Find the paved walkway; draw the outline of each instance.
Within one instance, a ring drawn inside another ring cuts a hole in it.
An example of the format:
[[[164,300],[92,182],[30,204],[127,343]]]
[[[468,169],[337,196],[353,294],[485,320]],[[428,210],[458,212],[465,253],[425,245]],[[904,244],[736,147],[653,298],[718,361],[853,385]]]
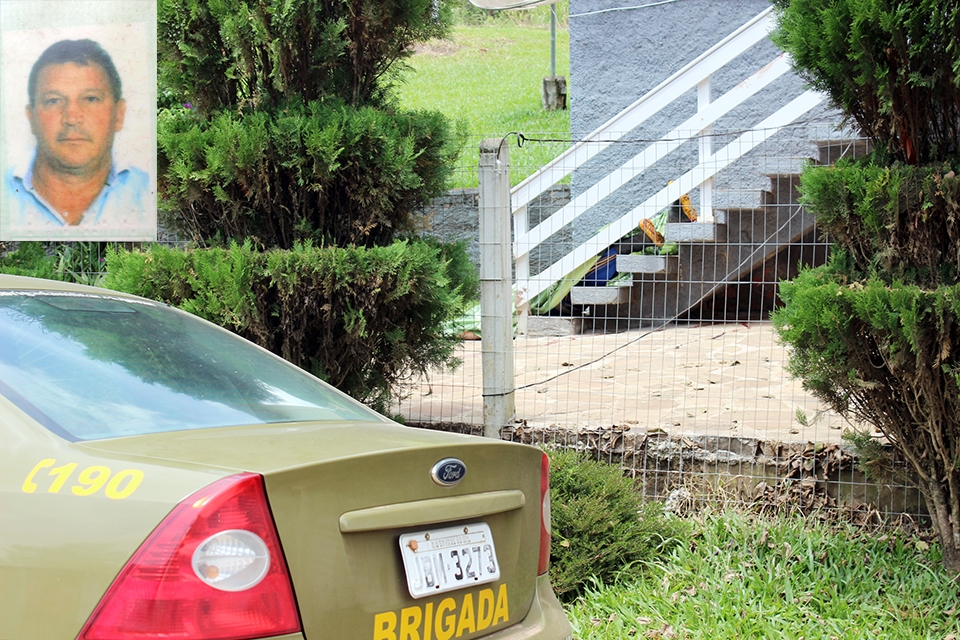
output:
[[[633,330],[615,334],[554,337],[519,337],[515,340],[516,418],[532,426],[630,426],[631,430],[665,431],[671,434],[737,436],[784,442],[840,442],[843,429],[848,426],[841,417],[823,407],[786,373],[787,350],[777,342],[769,322],[675,326],[659,330]],[[464,364],[453,373],[435,373],[412,384],[399,412],[410,422],[482,424],[481,341],[463,342],[460,356]]]

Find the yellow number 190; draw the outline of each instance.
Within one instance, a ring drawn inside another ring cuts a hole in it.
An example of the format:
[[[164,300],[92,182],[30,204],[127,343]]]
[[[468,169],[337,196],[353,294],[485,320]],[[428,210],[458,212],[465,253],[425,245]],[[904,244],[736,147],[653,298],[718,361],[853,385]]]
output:
[[[90,496],[103,489],[105,497],[116,500],[127,498],[138,488],[144,477],[143,471],[133,469],[128,469],[120,471],[111,477],[111,471],[107,466],[95,465],[81,469],[71,490],[73,494],[79,496]],[[37,463],[27,476],[22,486],[22,492],[30,494],[38,489],[37,475],[41,470],[51,467],[46,476],[54,478],[47,489],[47,493],[59,493],[78,467],[78,463],[68,463],[54,468],[57,460],[48,458]]]

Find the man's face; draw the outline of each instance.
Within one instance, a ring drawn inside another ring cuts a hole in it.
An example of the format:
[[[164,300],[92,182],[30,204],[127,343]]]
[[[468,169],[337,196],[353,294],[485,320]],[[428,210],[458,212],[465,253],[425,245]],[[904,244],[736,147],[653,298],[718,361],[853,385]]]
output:
[[[38,74],[34,104],[27,107],[27,115],[37,142],[38,161],[43,161],[57,172],[79,175],[100,170],[111,163],[111,150],[115,134],[122,128],[125,111],[125,100],[115,100],[106,73],[96,64],[81,65],[68,62],[44,67]]]

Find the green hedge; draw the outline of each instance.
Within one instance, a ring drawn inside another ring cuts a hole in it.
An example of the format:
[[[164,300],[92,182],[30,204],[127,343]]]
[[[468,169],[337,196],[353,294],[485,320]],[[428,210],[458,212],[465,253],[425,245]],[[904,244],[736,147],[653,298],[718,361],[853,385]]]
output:
[[[851,257],[838,249],[827,266],[802,271],[793,282],[783,282],[780,293],[786,304],[772,316],[781,339],[791,346],[790,373],[803,380],[805,387],[840,411],[848,411],[881,427],[900,444],[916,443],[926,421],[940,428],[950,428],[935,416],[946,409],[951,423],[960,412],[960,351],[953,349],[960,341],[960,283],[929,289],[900,281],[886,282],[874,276],[851,281]],[[926,398],[925,406],[913,414],[903,400],[905,390],[916,386],[917,398]]]
[[[5,274],[34,277],[56,280],[64,280],[63,276],[57,270],[57,260],[55,256],[47,254],[42,243],[38,242],[23,242],[18,244],[16,250],[0,256],[0,272]]]
[[[790,368],[815,395],[846,417],[873,424],[903,457],[918,481],[943,549],[944,566],[960,574],[960,349],[960,183],[956,178],[960,150],[960,3],[930,0],[775,0],[780,24],[774,40],[793,56],[795,69],[815,87],[826,92],[874,145],[874,154],[860,161],[839,163],[837,167],[808,167],[800,178],[803,201],[839,246],[828,265],[804,272],[781,289],[784,306],[772,316],[781,339],[791,347]]]
[[[384,247],[333,248],[301,244],[290,250],[256,251],[249,242],[224,248],[181,250],[156,245],[140,252],[113,248],[108,253],[105,286],[169,303],[239,333],[368,404],[383,411],[396,386],[411,373],[456,363],[453,353],[457,338],[443,332],[442,323],[462,312],[465,295],[472,295],[476,282],[462,247],[419,241],[400,241]]]
[[[551,451],[550,466],[552,535],[550,577],[553,588],[562,601],[572,601],[595,581],[608,585],[618,579],[638,576],[645,565],[655,560],[687,535],[687,525],[665,514],[661,503],[644,500],[631,478],[626,477],[618,466],[587,459],[582,453],[569,451]]]
[[[956,80],[960,65],[960,5],[938,0],[774,0],[780,21],[772,40],[792,56],[795,71],[816,88],[829,94],[834,104],[856,122],[862,133],[893,158],[913,165],[939,161],[960,154],[960,87]]]
[[[430,199],[441,194],[454,166],[460,140],[440,113],[432,112],[400,112],[350,106],[335,98],[304,103],[295,100],[274,111],[222,112],[203,118],[190,110],[179,108],[161,111],[158,122],[160,188],[165,209],[175,213],[165,215],[168,225],[203,243],[211,239],[243,241],[249,237],[262,247],[291,248],[296,242],[311,241],[319,245],[388,245],[397,235],[415,230],[418,210]]]
[[[947,162],[916,167],[898,163],[886,166],[877,163],[873,155],[855,161],[841,160],[834,166],[807,166],[801,178],[802,201],[816,217],[819,224],[833,241],[846,249],[854,259],[852,266],[862,273],[879,274],[888,282],[899,280],[935,287],[942,283],[954,283],[960,274],[960,183],[954,166]]]
[[[387,245],[419,224],[419,207],[442,191],[455,164],[461,138],[439,111],[401,110],[396,102],[397,75],[416,44],[448,33],[451,4],[445,0],[392,0],[384,3],[365,0],[160,0],[157,7],[159,96],[163,107],[158,114],[158,189],[166,224],[201,245],[250,240],[258,247],[291,249],[295,243],[311,241],[319,245]]]

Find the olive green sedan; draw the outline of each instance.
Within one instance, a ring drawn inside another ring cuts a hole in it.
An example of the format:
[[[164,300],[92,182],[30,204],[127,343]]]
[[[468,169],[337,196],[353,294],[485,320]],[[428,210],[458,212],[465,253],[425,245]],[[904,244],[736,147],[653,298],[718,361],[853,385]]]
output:
[[[534,639],[561,640],[572,632],[547,578],[550,540],[548,466],[543,452],[533,447],[398,426],[277,357],[205,321],[159,303],[101,289],[0,275],[0,636],[3,640],[124,639],[362,638],[366,640]]]

